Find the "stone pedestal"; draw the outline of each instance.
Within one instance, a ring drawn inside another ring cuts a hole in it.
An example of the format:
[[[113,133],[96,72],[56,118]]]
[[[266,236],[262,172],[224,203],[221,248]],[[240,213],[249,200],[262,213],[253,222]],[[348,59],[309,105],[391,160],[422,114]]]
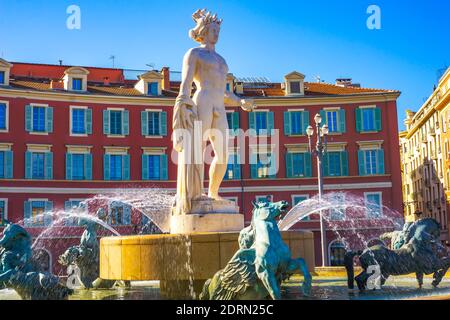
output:
[[[239,232],[245,227],[244,222],[244,215],[239,213],[240,209],[234,202],[227,200],[214,200],[207,197],[192,201],[192,209],[190,213],[185,215],[179,215],[173,214],[171,218],[170,229],[170,234],[184,234],[199,233],[222,232]]]

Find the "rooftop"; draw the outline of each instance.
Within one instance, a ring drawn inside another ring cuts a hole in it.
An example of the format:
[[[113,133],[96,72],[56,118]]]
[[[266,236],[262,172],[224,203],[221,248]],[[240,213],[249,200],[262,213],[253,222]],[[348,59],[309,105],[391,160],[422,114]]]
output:
[[[135,88],[139,80],[138,76],[148,71],[126,69],[91,67],[82,66],[89,71],[87,78],[87,91],[82,94],[126,96],[143,96],[143,93]],[[62,87],[51,84],[62,80],[66,70],[75,66],[63,65],[40,64],[17,62],[11,62],[12,66],[10,73],[10,88],[41,91],[64,91]],[[350,81],[348,85],[313,82],[304,82],[305,96],[363,95],[381,93],[398,93],[398,91],[392,90],[364,88],[351,84],[351,79],[347,79]],[[282,97],[286,96],[285,87],[285,83],[273,82],[264,77],[252,78],[235,78],[235,83],[242,83],[243,87],[241,95],[251,97]],[[180,85],[180,72],[170,72],[168,68],[163,68],[168,72],[156,71],[162,73],[166,84],[161,93],[165,97],[177,97]]]

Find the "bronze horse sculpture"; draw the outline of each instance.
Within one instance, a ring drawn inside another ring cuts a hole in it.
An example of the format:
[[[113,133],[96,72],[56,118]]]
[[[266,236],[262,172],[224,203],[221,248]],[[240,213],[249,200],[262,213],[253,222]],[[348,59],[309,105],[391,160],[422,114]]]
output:
[[[254,203],[254,208],[251,226],[244,229],[240,234],[239,241],[240,249],[230,261],[226,267],[205,283],[200,299],[205,300],[259,300],[269,298],[276,300],[281,299],[281,282],[298,271],[302,272],[304,276],[303,292],[306,296],[310,294],[312,278],[303,259],[292,259],[290,250],[283,241],[276,220],[288,207],[288,203],[284,201],[276,203],[264,202]]]
[[[391,250],[381,245],[374,246],[363,251],[353,252],[347,252],[345,259],[345,265],[348,277],[348,288],[353,289],[355,280],[360,291],[364,291],[367,287],[367,283],[371,275],[368,271],[370,266],[378,266],[381,274],[381,285],[384,285],[388,278],[392,276],[416,274],[420,289],[423,285],[423,277],[430,274],[434,274],[432,285],[436,288],[440,283],[450,267],[450,258],[444,247],[439,243],[440,231],[439,223],[435,219],[426,218],[413,223],[409,224],[403,229],[402,234],[394,233],[383,235],[382,238],[387,238],[392,237],[393,242],[398,241],[398,243],[393,243],[391,247],[400,249]],[[353,261],[355,256],[358,256],[363,271],[355,279]]]

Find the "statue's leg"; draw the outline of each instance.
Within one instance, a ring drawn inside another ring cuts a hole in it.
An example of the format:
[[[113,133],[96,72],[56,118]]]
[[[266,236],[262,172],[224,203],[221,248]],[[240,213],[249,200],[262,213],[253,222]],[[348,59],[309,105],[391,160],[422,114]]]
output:
[[[209,138],[213,148],[215,155],[209,170],[209,197],[215,199],[220,199],[219,194],[219,190],[227,169],[228,163],[228,140],[227,133],[228,127],[227,118],[225,112],[215,115],[212,121],[212,127],[209,132]]]
[[[260,266],[258,266],[257,269],[258,276],[269,293],[272,299],[275,300],[280,300],[281,298],[281,292],[275,273],[267,269]]]
[[[293,274],[298,270],[303,273],[304,278],[304,282],[302,288],[303,292],[305,296],[309,296],[311,293],[312,281],[312,277],[307,265],[304,259],[300,258],[296,259],[294,259],[290,261],[288,268],[288,272],[289,274]]]
[[[419,288],[420,289],[422,289],[423,285],[424,274],[420,272],[417,272],[416,274],[416,278],[418,282]]]

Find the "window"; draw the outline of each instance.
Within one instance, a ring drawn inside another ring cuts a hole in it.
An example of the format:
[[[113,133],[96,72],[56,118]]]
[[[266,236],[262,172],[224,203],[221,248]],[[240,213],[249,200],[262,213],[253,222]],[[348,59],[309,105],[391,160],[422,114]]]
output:
[[[2,103],[0,103],[0,130],[7,130],[7,108],[6,104]]]
[[[26,152],[25,157],[25,179],[33,179],[42,180],[44,179],[49,180],[53,179],[53,153],[49,152]]]
[[[122,135],[122,112],[120,111],[111,111],[110,114],[110,134],[117,135]]]
[[[227,112],[227,119],[229,130],[230,135],[232,136],[236,136],[240,127],[239,118],[239,112]]]
[[[329,171],[328,175],[331,176],[340,176],[341,174],[341,157],[340,153],[336,152],[331,152],[328,157],[329,161]]]
[[[45,106],[27,105],[25,108],[25,128],[27,132],[38,133],[49,133],[53,132],[53,108]]]
[[[365,195],[365,199],[367,211],[367,216],[370,218],[376,219],[381,217],[382,215],[382,194],[380,193],[366,193]]]
[[[377,173],[376,152],[376,150],[369,150],[365,151],[365,170],[367,175],[373,175]]]
[[[269,112],[262,111],[258,112],[251,112],[249,115],[249,125],[250,129],[255,131],[256,135],[271,135],[274,128],[274,116],[273,112]]]
[[[106,154],[104,157],[104,180],[114,180],[118,181],[121,180],[130,180],[130,155],[124,155]]]
[[[229,157],[227,168],[224,179],[227,180],[236,180],[241,179],[241,169],[240,158],[238,154],[231,154]]]
[[[329,128],[330,132],[338,132],[337,111],[329,111],[326,113],[327,117],[327,121]]]
[[[68,214],[72,213],[73,215],[82,214],[88,214],[85,201],[79,200],[70,200],[65,202],[65,212]],[[75,216],[69,216],[64,220],[66,226],[78,226],[79,219]]]
[[[72,130],[71,134],[82,134],[80,135],[88,134],[92,134],[92,111],[91,109],[79,108],[73,108],[72,110],[71,108],[72,116],[72,122],[71,126]]]
[[[45,132],[45,119],[46,121],[45,114],[45,107],[33,107],[33,131],[36,132]]]
[[[358,153],[359,171],[360,176],[379,175],[385,174],[384,159],[384,150],[380,149],[371,149],[367,150],[360,150]]]
[[[104,110],[103,114],[104,126],[104,134],[114,136],[123,136],[129,134],[129,112],[125,110]]]
[[[275,178],[277,172],[275,153],[263,153],[253,154],[251,157],[251,173],[252,179],[271,178]]]
[[[72,167],[73,165],[72,172],[72,179],[75,180],[83,180],[85,177],[85,156],[80,154],[75,154],[73,155],[72,156]]]
[[[119,155],[114,155],[110,156],[110,164],[111,180],[122,180],[123,174],[123,157]]]
[[[346,131],[345,110],[341,109],[339,110],[322,110],[320,113],[322,117],[322,123],[328,125],[330,134],[331,133],[345,133]]]
[[[273,196],[271,195],[265,195],[261,196],[256,196],[256,201],[257,203],[262,202],[273,202]]]
[[[335,241],[337,242],[333,242],[330,246],[330,265],[333,267],[344,266],[345,264],[345,260],[346,249],[345,245],[341,242]]]
[[[51,212],[53,209],[53,203],[46,200],[31,200],[24,203],[24,211],[25,220],[24,222],[26,227],[43,227],[50,226],[52,222]]]
[[[6,84],[5,83],[5,73],[4,71],[0,71],[0,85]]]
[[[311,159],[311,153],[286,153],[286,162],[287,178],[297,178],[310,177],[312,176]]]
[[[7,200],[0,199],[0,226],[4,226],[7,220]]]
[[[0,179],[4,179],[5,177],[5,154],[4,152],[0,152]]]
[[[348,154],[345,150],[340,152],[327,152],[324,157],[324,176],[331,177],[348,176]]]
[[[126,225],[130,225],[131,223],[131,208],[129,205],[119,202],[112,202],[110,205],[109,209],[108,222],[109,224],[115,226]]]
[[[142,136],[167,136],[167,113],[158,111],[144,111],[141,113],[142,129]]]
[[[300,135],[306,135],[306,129],[309,125],[309,119],[310,113],[307,111],[290,111],[284,113],[284,129],[285,135],[291,136]]]
[[[159,92],[158,82],[149,82],[148,85],[148,95],[151,96],[158,96]]]
[[[33,153],[32,156],[32,179],[44,179],[45,177],[45,154],[43,153]]]
[[[144,154],[142,158],[142,180],[168,180],[168,159],[167,155],[163,154],[158,155]]]
[[[226,91],[229,92],[231,91],[231,88],[230,83],[227,83],[226,86]]]
[[[293,202],[292,206],[294,207],[299,204],[309,199],[309,196],[305,195],[306,196],[293,196]],[[300,221],[310,221],[310,216],[308,216],[304,218]]]
[[[330,210],[330,219],[333,221],[340,221],[345,219],[345,195],[343,194],[333,194],[328,197],[329,201],[334,208]]]
[[[375,129],[375,124],[374,113],[372,109],[363,109],[362,113],[363,119],[363,130],[366,131],[374,131]]]
[[[381,131],[382,127],[381,122],[381,108],[357,108],[356,111],[356,126],[357,132],[376,132]]]
[[[290,92],[293,94],[297,94],[301,93],[300,84],[300,82],[296,81],[291,81],[290,84]]]
[[[77,91],[82,91],[83,89],[82,85],[83,81],[81,78],[73,78],[72,81],[72,90]]]

